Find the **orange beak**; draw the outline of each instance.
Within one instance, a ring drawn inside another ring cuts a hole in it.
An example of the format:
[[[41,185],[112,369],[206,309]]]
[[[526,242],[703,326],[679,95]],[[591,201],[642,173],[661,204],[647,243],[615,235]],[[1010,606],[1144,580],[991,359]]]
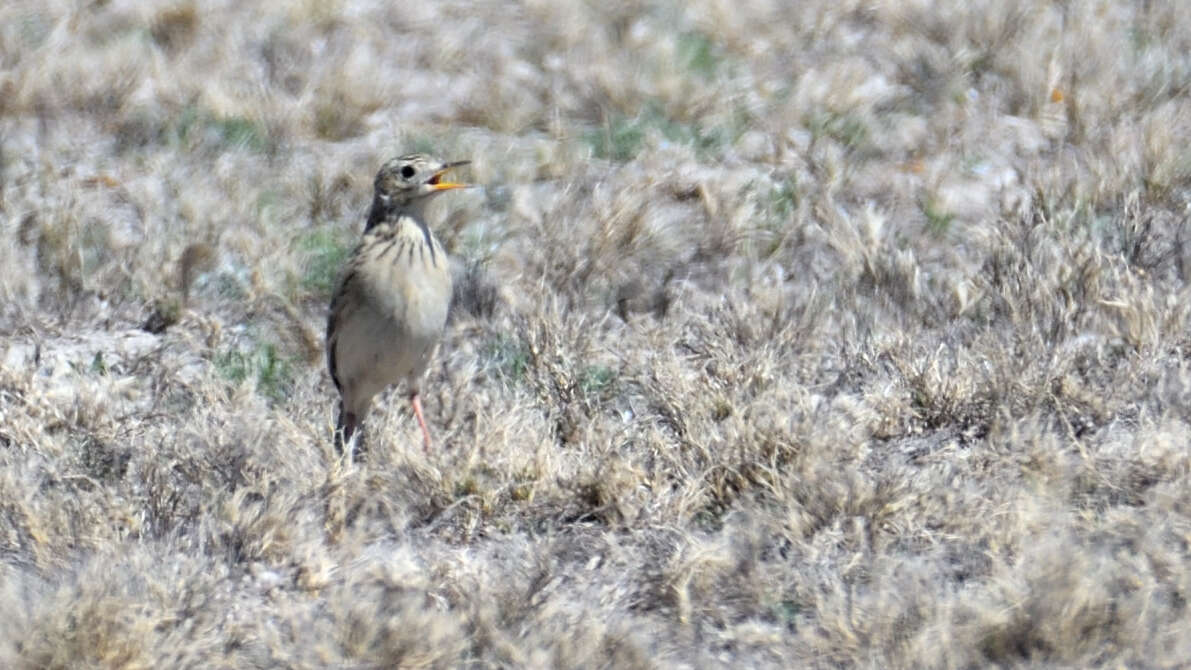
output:
[[[435,172],[428,182],[435,190],[446,190],[464,188],[470,186],[469,184],[449,182],[440,181],[446,172],[453,168],[469,164],[471,162],[466,160],[448,163],[442,167],[439,171]]]

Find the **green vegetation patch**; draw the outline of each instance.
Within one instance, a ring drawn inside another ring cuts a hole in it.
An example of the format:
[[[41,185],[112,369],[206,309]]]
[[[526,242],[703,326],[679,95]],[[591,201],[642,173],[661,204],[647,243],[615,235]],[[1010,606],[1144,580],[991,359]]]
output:
[[[927,229],[933,234],[939,236],[944,235],[950,230],[955,219],[955,215],[943,209],[937,201],[933,199],[929,199],[922,204],[922,211],[926,219]]]
[[[219,374],[230,383],[238,385],[251,378],[255,381],[258,391],[274,403],[285,404],[292,390],[295,376],[295,367],[291,359],[280,354],[273,343],[263,342],[250,349],[231,349],[218,354],[213,361]]]
[[[486,342],[481,349],[481,354],[487,365],[487,369],[493,373],[496,377],[509,384],[518,383],[524,380],[529,367],[529,351],[525,343],[514,337],[503,334],[497,334]]]
[[[579,388],[584,395],[593,396],[601,395],[611,388],[616,378],[616,371],[605,365],[590,365],[583,368],[579,380]]]
[[[810,116],[804,122],[814,139],[829,138],[841,144],[847,149],[852,150],[860,149],[868,145],[871,132],[865,121],[855,114],[824,111]]]
[[[267,128],[260,121],[240,116],[220,116],[194,105],[188,105],[169,123],[166,132],[167,136],[178,142],[185,143],[196,141],[209,142],[229,148],[244,149],[257,152],[265,152],[272,148],[271,138]]]
[[[636,157],[641,151],[647,138],[655,133],[665,140],[677,144],[692,146],[700,157],[706,158],[719,149],[733,142],[740,134],[736,123],[730,128],[719,126],[706,127],[699,123],[684,123],[676,121],[667,116],[657,103],[649,103],[635,116],[616,115],[607,120],[604,127],[587,131],[583,136],[584,141],[590,146],[595,157],[622,162],[626,162]]]
[[[330,229],[323,229],[304,234],[297,242],[299,252],[303,259],[303,272],[301,280],[301,287],[306,290],[321,295],[329,296],[333,289],[345,262],[352,249],[351,244]]]
[[[705,79],[712,79],[721,67],[722,56],[718,47],[707,34],[700,31],[691,31],[682,34],[678,37],[677,46],[678,58],[680,62],[692,72]]]

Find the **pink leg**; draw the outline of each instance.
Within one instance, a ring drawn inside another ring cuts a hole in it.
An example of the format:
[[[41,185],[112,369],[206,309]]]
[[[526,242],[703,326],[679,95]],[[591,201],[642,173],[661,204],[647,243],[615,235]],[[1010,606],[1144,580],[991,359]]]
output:
[[[424,449],[428,454],[431,444],[431,440],[428,428],[423,415],[419,394],[416,392],[410,393],[410,398],[416,418],[423,433],[424,441]]]

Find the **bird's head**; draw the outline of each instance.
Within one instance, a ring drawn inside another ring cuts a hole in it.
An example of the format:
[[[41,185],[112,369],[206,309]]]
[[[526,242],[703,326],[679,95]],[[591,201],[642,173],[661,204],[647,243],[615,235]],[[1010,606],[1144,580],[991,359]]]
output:
[[[424,154],[414,153],[391,159],[382,166],[375,179],[375,198],[388,208],[400,207],[427,200],[433,196],[448,190],[464,188],[470,185],[463,183],[457,183],[444,180],[445,173],[452,168],[468,164],[471,161],[444,162]]]

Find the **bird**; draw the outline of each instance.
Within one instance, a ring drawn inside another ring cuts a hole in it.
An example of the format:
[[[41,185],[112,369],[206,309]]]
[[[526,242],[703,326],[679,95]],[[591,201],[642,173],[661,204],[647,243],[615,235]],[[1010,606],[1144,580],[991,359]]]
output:
[[[429,453],[431,441],[420,398],[420,385],[445,327],[453,286],[447,253],[426,222],[426,206],[439,194],[471,185],[445,180],[446,173],[471,161],[444,162],[427,154],[411,153],[386,161],[375,175],[373,200],[362,238],[349,257],[332,296],[326,331],[327,361],[330,375],[340,396],[334,446],[341,455],[356,435],[355,454],[365,456],[363,424],[375,395],[402,381],[423,437],[423,449]]]

